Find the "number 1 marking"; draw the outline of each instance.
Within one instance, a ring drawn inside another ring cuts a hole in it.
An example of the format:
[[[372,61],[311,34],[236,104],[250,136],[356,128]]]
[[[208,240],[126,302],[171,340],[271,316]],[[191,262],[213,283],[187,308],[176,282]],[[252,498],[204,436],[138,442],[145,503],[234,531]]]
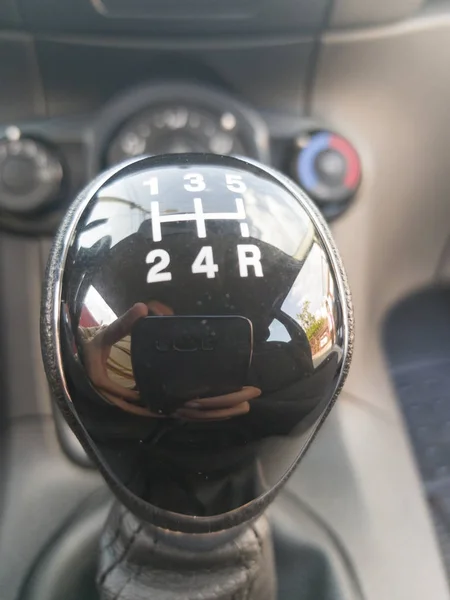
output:
[[[159,188],[158,181],[157,177],[151,177],[150,179],[143,182],[144,187],[145,186],[149,186],[150,190],[150,195],[158,195],[159,193]]]

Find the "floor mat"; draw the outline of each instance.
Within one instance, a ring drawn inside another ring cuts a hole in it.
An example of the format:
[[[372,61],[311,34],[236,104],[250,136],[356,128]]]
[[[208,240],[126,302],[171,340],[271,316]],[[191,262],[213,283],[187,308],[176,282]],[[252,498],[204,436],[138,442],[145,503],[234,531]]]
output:
[[[429,501],[448,574],[450,581],[450,289],[433,289],[410,297],[395,308],[389,315],[385,323],[384,334],[385,347],[397,396],[403,412]]]

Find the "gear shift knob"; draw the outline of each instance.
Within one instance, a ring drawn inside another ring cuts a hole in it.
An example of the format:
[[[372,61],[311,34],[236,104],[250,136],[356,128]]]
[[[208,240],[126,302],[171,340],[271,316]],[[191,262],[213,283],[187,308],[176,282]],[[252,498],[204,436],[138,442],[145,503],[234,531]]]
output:
[[[99,176],[73,203],[57,234],[48,264],[42,307],[42,338],[44,362],[53,393],[64,415],[120,501],[142,519],[171,530],[196,533],[224,530],[259,516],[295,467],[339,393],[350,364],[353,332],[352,307],[344,271],[326,224],[305,194],[284,176],[255,162],[230,157],[188,154],[143,158],[119,166]]]

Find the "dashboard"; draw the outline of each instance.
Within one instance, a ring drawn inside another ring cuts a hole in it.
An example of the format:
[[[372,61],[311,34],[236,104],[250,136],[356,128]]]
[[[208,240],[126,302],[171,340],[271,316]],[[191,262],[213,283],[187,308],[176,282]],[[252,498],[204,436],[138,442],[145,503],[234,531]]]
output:
[[[57,117],[33,122],[16,122],[0,130],[0,221],[6,229],[26,233],[51,233],[73,197],[93,177],[103,169],[137,156],[171,153],[200,152],[248,157],[276,167],[301,183],[309,192],[327,217],[335,218],[347,208],[359,185],[361,174],[360,162],[357,152],[345,138],[327,129],[321,123],[259,111],[227,91],[209,84],[184,81],[156,81],[133,87],[115,96],[93,113]],[[285,133],[276,121],[277,116],[284,123]]]

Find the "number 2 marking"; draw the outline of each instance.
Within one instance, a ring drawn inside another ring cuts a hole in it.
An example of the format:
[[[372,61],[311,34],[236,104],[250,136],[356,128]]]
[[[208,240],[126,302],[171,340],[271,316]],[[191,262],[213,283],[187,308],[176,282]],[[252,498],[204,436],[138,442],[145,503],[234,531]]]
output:
[[[149,252],[146,257],[146,263],[149,264],[155,263],[155,261],[159,261],[150,268],[147,275],[147,283],[170,281],[172,280],[172,274],[169,272],[161,272],[167,268],[170,263],[170,256],[168,252],[162,249],[156,249]]]

